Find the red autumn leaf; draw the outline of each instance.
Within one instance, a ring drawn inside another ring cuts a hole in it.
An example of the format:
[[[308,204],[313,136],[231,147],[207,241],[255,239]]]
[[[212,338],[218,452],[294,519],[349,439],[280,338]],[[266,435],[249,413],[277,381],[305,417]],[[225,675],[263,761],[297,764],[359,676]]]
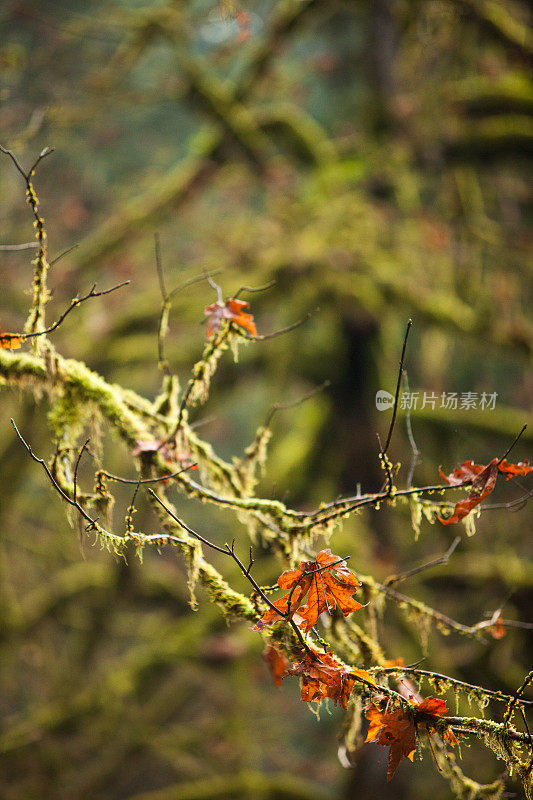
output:
[[[502,617],[499,615],[492,626],[488,628],[489,632],[494,639],[501,639],[506,635],[506,631],[504,626]]]
[[[365,715],[370,724],[365,742],[375,742],[381,745],[390,747],[388,763],[387,782],[391,780],[397,768],[403,757],[413,760],[416,747],[416,732],[414,718],[408,711],[401,707],[396,707],[388,711],[372,704],[366,711]]]
[[[302,561],[297,568],[285,571],[278,579],[278,584],[281,589],[290,590],[288,594],[273,603],[278,612],[269,608],[252,630],[259,631],[281,620],[286,613],[290,619],[296,613],[303,619],[297,623],[303,631],[309,631],[316,623],[322,611],[332,612],[337,605],[345,616],[362,607],[352,596],[360,586],[354,574],[349,571],[344,560],[333,554],[329,548],[321,551],[313,562]],[[301,604],[307,594],[307,605]]]
[[[423,728],[427,733],[436,732],[453,746],[457,740],[451,729],[442,732],[437,729],[438,719],[448,711],[445,702],[437,698],[428,697],[419,702],[414,702],[410,699],[412,710],[399,706],[394,706],[390,711],[372,703],[367,709],[365,715],[370,724],[366,740],[390,747],[387,776],[387,782],[390,781],[403,757],[413,760],[419,730]]]
[[[6,333],[0,333],[0,349],[20,349],[23,339],[21,335],[13,333]]]
[[[300,586],[296,586],[293,591],[274,602],[273,604],[278,611],[271,608],[268,609],[260,620],[253,627],[253,631],[260,631],[271,625],[281,621],[287,618],[292,618],[298,607],[299,602],[302,596],[302,590]]]
[[[290,674],[302,677],[301,694],[301,700],[307,702],[315,701],[319,703],[326,697],[332,699],[336,706],[338,702],[342,708],[347,709],[349,700],[355,680],[354,672],[361,673],[361,678],[364,670],[351,670],[336,660],[332,653],[319,654],[312,650],[313,655],[307,653],[304,660],[293,665]],[[369,681],[375,683],[369,674],[365,673]]]
[[[486,468],[482,465],[476,464],[472,461],[468,460],[455,469],[453,473],[446,475],[439,469],[440,475],[451,485],[458,485],[471,482],[479,474]],[[510,463],[504,458],[498,465],[498,472],[505,474],[507,480],[514,476],[524,477],[533,471],[533,466],[530,466],[528,460],[514,464]]]
[[[457,740],[454,734],[451,730],[447,729],[443,732],[439,731],[436,726],[438,718],[448,713],[446,703],[442,700],[431,696],[426,698],[421,702],[414,704],[415,714],[415,726],[425,728],[427,732],[436,732],[452,746],[454,746]]]
[[[235,324],[247,330],[253,337],[257,336],[257,332],[253,316],[242,309],[249,307],[249,302],[233,299],[229,299],[224,303],[218,301],[206,307],[204,312],[208,317],[207,337],[218,331],[223,320],[229,320]]]
[[[498,473],[497,459],[495,458],[477,474],[472,479],[470,492],[467,498],[455,504],[453,515],[445,519],[437,517],[442,524],[447,525],[458,522],[462,519],[491,493],[495,486]]]
[[[280,686],[283,678],[289,673],[289,667],[290,663],[284,654],[278,652],[276,648],[269,644],[268,644],[263,653],[263,658],[266,662],[271,673],[275,685]]]
[[[470,481],[484,469],[483,465],[476,464],[472,461],[468,460],[455,469],[453,473],[445,475],[440,467],[439,470],[441,477],[451,485],[459,485]]]
[[[498,471],[501,473],[506,475],[506,480],[510,479],[514,476],[518,476],[522,477],[526,476],[533,471],[533,466],[530,466],[527,458],[524,462],[520,462],[517,464],[508,463],[504,458],[498,466]]]

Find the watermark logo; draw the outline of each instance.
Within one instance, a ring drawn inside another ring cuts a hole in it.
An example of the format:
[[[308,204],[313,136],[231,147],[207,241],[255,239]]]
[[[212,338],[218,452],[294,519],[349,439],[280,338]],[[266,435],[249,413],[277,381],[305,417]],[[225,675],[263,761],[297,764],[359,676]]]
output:
[[[386,410],[394,405],[394,401],[395,399],[393,395],[387,391],[383,390],[378,390],[375,397],[375,402],[377,410],[382,411]]]
[[[474,392],[443,392],[438,394],[419,390],[418,391],[402,392],[399,397],[399,410],[413,410],[429,408],[433,410],[440,408],[450,410],[470,410],[491,411],[495,409],[498,393]],[[385,390],[378,390],[375,398],[376,408],[380,411],[386,410],[394,405],[394,396]]]

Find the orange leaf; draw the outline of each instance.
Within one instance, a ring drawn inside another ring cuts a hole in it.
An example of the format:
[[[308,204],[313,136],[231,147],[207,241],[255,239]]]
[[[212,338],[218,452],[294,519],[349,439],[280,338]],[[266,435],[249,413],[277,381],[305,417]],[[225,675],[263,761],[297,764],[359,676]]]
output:
[[[332,699],[336,706],[338,702],[342,708],[347,709],[348,701],[352,691],[355,679],[352,671],[336,660],[332,653],[319,654],[312,650],[313,655],[307,654],[303,661],[295,664],[289,672],[302,678],[301,693],[301,701],[320,703],[326,697]]]
[[[493,491],[495,486],[498,473],[497,460],[495,457],[491,462],[471,479],[472,487],[467,498],[456,503],[453,514],[449,517],[445,519],[437,517],[442,524],[447,525],[458,522],[462,519]],[[476,467],[480,465],[472,465]]]
[[[285,571],[278,579],[279,588],[290,590],[288,594],[273,603],[280,613],[269,608],[252,630],[259,631],[281,620],[284,613],[290,618],[297,612],[302,619],[298,624],[303,631],[308,631],[315,625],[322,611],[331,613],[337,605],[345,616],[362,607],[352,596],[360,586],[354,574],[349,571],[344,560],[333,554],[329,548],[319,552],[314,562],[301,561],[297,568]],[[307,594],[307,605],[300,605]]]
[[[533,466],[530,466],[528,460],[526,460],[517,464],[509,464],[504,458],[498,466],[498,471],[506,475],[507,480],[514,476],[526,476],[533,471]]]
[[[396,659],[389,659],[384,662],[383,667],[386,668],[394,667],[398,666],[400,667],[404,666],[404,657],[400,657]]]
[[[448,729],[441,733],[437,728],[436,725],[437,718],[448,713],[446,703],[442,700],[431,696],[426,698],[421,702],[415,704],[415,722],[418,727],[422,727],[426,729],[428,733],[433,731],[438,734],[453,747],[457,741],[455,734]]]
[[[464,462],[450,474],[446,476],[439,467],[439,472],[442,478],[447,481],[450,485],[459,485],[463,483],[469,482],[484,469],[484,465],[475,464],[473,461],[469,460]]]
[[[21,335],[13,333],[9,333],[0,333],[0,349],[20,349],[23,339]]]
[[[457,485],[472,482],[475,477],[482,472],[485,467],[468,460],[455,469],[453,473],[446,475],[439,469],[440,475],[451,485]],[[533,471],[533,466],[530,466],[528,460],[514,464],[509,463],[505,458],[498,465],[498,472],[506,475],[507,480],[514,476],[526,476]]]
[[[280,686],[283,678],[289,673],[288,670],[290,662],[289,661],[284,654],[278,652],[272,645],[268,644],[263,653],[263,658],[266,662],[271,673],[275,685]]]
[[[366,742],[375,742],[381,745],[390,747],[388,763],[387,782],[391,780],[402,758],[406,757],[412,761],[416,748],[416,732],[414,718],[409,712],[401,707],[396,707],[391,711],[384,710],[371,704],[367,709],[365,716],[370,721]]]
[[[502,617],[498,616],[493,626],[489,627],[488,630],[494,639],[501,639],[506,635],[506,631],[504,626]]]
[[[256,624],[253,628],[254,631],[260,631],[271,625],[288,618],[291,618],[297,609],[298,603],[302,595],[301,587],[297,586],[292,592],[272,603],[278,610],[278,612],[271,608],[268,609],[260,620]]]
[[[208,317],[207,337],[218,331],[223,320],[229,320],[235,324],[246,329],[253,337],[257,336],[257,330],[254,321],[253,315],[246,312],[242,309],[249,307],[249,302],[233,299],[228,299],[224,304],[218,301],[206,307],[204,312]]]
[[[365,715],[370,724],[367,735],[366,741],[390,747],[388,764],[387,781],[390,781],[403,757],[413,760],[419,729],[424,729],[427,733],[436,732],[449,742],[453,746],[457,741],[455,736],[451,730],[446,730],[442,733],[437,730],[438,718],[448,712],[445,702],[437,698],[428,697],[419,702],[410,701],[413,706],[412,710],[401,706],[396,706],[388,710],[372,703],[367,709]]]

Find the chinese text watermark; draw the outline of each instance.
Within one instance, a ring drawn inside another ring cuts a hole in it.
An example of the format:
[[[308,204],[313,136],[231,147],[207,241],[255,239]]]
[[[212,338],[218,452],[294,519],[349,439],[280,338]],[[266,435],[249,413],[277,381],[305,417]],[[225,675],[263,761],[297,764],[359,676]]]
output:
[[[434,410],[438,408],[450,410],[486,410],[490,411],[495,409],[498,393],[474,392],[443,392],[439,393],[422,391],[401,392],[399,399],[399,409],[404,410],[422,410],[428,408]],[[385,390],[379,390],[376,394],[375,400],[377,409],[381,411],[391,408],[394,404],[394,396]]]

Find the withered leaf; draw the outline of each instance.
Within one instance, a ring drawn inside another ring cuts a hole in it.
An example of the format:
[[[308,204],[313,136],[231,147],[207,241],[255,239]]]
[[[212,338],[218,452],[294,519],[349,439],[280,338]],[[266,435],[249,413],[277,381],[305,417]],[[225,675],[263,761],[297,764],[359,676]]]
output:
[[[291,619],[297,611],[301,619],[298,623],[302,631],[308,631],[315,625],[322,611],[332,612],[337,605],[345,616],[362,607],[352,596],[360,586],[354,574],[349,571],[344,560],[333,554],[329,548],[319,552],[315,561],[302,561],[297,568],[285,571],[278,579],[278,584],[281,589],[290,590],[288,594],[273,603],[279,613],[272,609],[268,609],[259,622],[254,626],[254,630],[259,631],[283,619],[283,615]],[[301,604],[307,594],[307,605]]]
[[[307,653],[303,661],[294,664],[289,673],[302,678],[301,693],[301,700],[307,702],[315,702],[319,703],[326,698],[332,699],[335,705],[339,704],[342,708],[347,709],[349,700],[355,680],[354,672],[341,663],[330,653],[319,654],[312,650],[312,655]],[[373,682],[371,676],[366,673],[369,680]],[[361,670],[357,672],[365,672]]]
[[[452,731],[448,729],[442,730],[438,722],[439,717],[447,713],[446,703],[438,698],[428,697],[419,702],[411,701],[412,709],[402,706],[384,707],[371,703],[367,708],[365,716],[370,721],[366,742],[373,742],[390,747],[387,776],[387,781],[390,781],[403,757],[413,760],[418,734],[421,729],[428,733],[436,732],[453,746],[457,740]]]
[[[254,321],[253,315],[243,310],[249,306],[249,302],[233,299],[229,299],[224,303],[218,301],[206,307],[204,313],[208,316],[207,337],[218,331],[223,320],[229,320],[235,324],[247,330],[253,337],[257,336],[257,330]]]
[[[403,757],[413,760],[416,747],[416,733],[414,718],[410,712],[402,707],[398,706],[388,711],[372,704],[367,709],[365,715],[370,724],[365,742],[374,742],[390,748],[389,753],[387,777],[387,782],[391,780],[397,768]]]
[[[498,466],[498,471],[501,473],[506,475],[506,479],[508,480],[515,476],[525,477],[526,476],[533,471],[533,466],[530,466],[527,459],[523,462],[516,464],[509,463],[504,458]]]
[[[4,332],[6,333],[0,333],[0,349],[18,349],[22,346],[23,337],[19,334]]]
[[[468,497],[456,503],[452,516],[445,518],[437,517],[442,524],[447,525],[458,522],[465,517],[492,492],[495,486],[498,473],[498,459],[494,458],[491,462],[472,478],[471,483],[471,489]]]
[[[280,652],[273,646],[268,643],[263,653],[263,658],[267,664],[273,679],[275,685],[280,686],[284,677],[289,673],[290,662],[284,654]]]

